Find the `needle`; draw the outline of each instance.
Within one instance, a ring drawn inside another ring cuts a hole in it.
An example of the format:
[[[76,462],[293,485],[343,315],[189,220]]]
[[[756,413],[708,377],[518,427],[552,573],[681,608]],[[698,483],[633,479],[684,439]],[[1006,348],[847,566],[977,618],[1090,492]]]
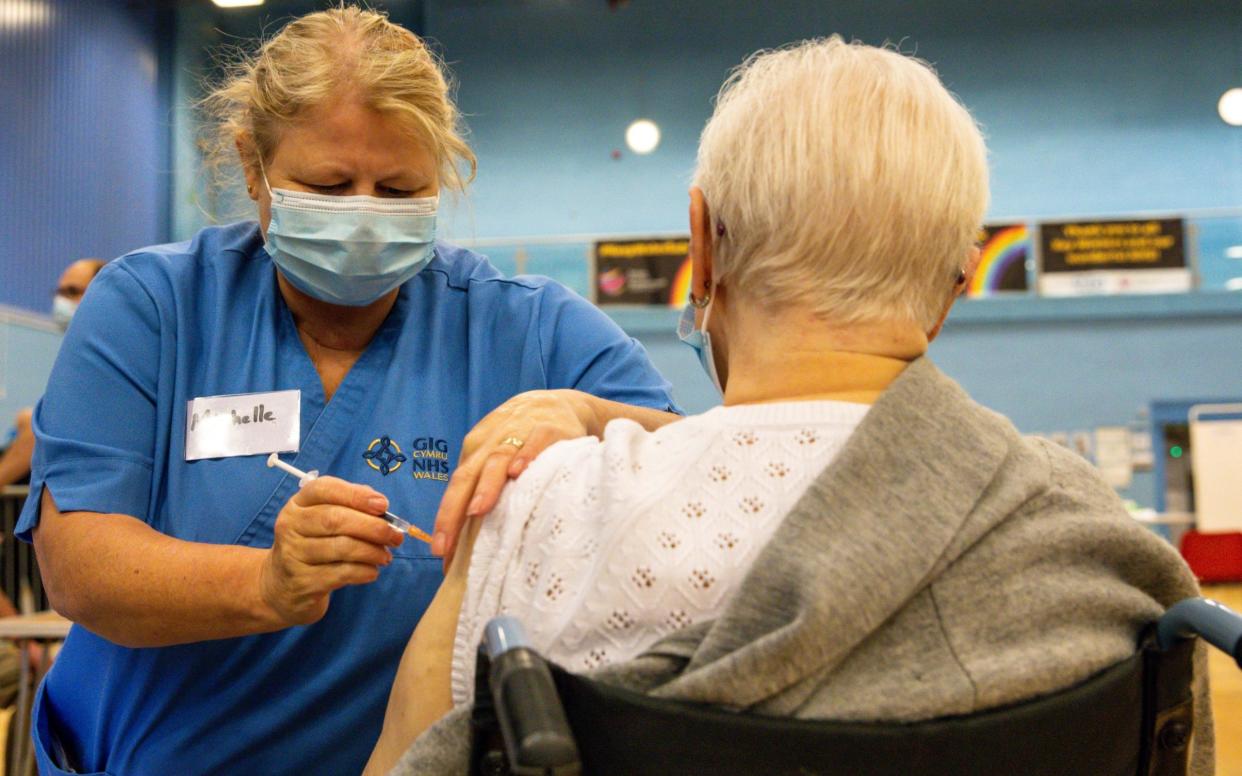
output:
[[[423,530],[390,512],[387,511],[380,517],[396,530],[403,533],[407,533],[417,539],[430,544],[433,538]],[[318,471],[305,472],[281,460],[274,451],[267,459],[267,467],[272,468],[277,468],[299,479],[299,487],[303,487],[309,482],[319,477]]]

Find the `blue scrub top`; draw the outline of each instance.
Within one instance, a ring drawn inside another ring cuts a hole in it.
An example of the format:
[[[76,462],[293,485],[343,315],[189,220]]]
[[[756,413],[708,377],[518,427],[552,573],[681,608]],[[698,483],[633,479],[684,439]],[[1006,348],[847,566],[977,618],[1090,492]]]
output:
[[[585,300],[546,278],[505,278],[480,255],[440,243],[430,264],[401,288],[394,308],[329,403],[277,286],[275,271],[256,223],[207,228],[189,242],[146,249],[112,262],[95,278],[70,328],[34,418],[37,440],[31,491],[16,531],[26,541],[37,522],[43,485],[50,487],[60,510],[134,515],[165,534],[190,541],[270,547],[277,513],[297,489],[297,481],[265,466],[263,455],[185,462],[186,402],[197,397],[293,389],[301,390],[301,450],[291,463],[374,487],[389,498],[392,511],[428,530],[469,428],[517,392],[570,387],[621,402],[674,411],[669,385],[650,364],[643,348]],[[35,736],[41,769],[56,773],[48,757],[54,735],[81,772],[125,774],[185,773],[348,774],[360,772],[378,736],[390,687],[405,644],[441,581],[441,565],[422,542],[407,539],[375,583],[338,590],[321,622],[270,634],[161,648],[126,649],[75,625],[37,698]],[[372,450],[389,446],[406,458],[380,467]]]

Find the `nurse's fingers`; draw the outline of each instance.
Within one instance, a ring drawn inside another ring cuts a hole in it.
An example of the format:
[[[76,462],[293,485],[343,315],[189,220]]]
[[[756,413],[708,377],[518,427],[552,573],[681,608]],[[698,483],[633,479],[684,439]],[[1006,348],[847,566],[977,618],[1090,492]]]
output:
[[[437,517],[431,552],[443,555],[445,572],[451,564],[459,536],[466,520],[487,514],[495,505],[506,481],[508,466],[520,447],[495,441],[489,451],[478,450],[469,461],[459,466],[442,501]]]
[[[486,515],[494,509],[508,480],[515,478],[547,447],[566,436],[551,426],[538,426],[531,430],[520,447],[503,443],[486,458],[465,513],[467,519]],[[455,534],[451,543],[455,545]]]
[[[321,565],[345,562],[366,564],[380,567],[389,565],[392,560],[392,554],[389,548],[344,536],[307,539],[297,550],[298,559],[309,565]]]
[[[488,454],[484,462],[474,489],[473,495],[466,509],[467,519],[485,515],[493,509],[508,478],[508,471],[512,461],[520,450],[512,445],[503,444]]]
[[[550,426],[539,426],[531,430],[524,444],[510,462],[507,472],[508,478],[513,479],[518,477],[540,453],[552,444],[567,437],[562,433]],[[488,511],[494,507],[494,503],[486,507]]]
[[[338,505],[322,504],[311,507],[298,509],[290,515],[290,528],[302,537],[348,537],[375,545],[386,546],[397,546],[402,543],[403,535],[384,520],[374,515]]]
[[[388,499],[370,487],[348,482],[335,477],[323,476],[310,481],[290,499],[299,506],[309,507],[321,504],[334,504],[375,515],[383,514],[388,508]]]
[[[450,478],[449,484],[441,500],[435,520],[431,550],[433,554],[444,557],[446,570],[451,556],[449,552],[464,524],[467,505],[473,493],[482,467],[475,454],[468,459],[463,459]]]
[[[379,569],[375,566],[369,564],[351,563],[339,563],[326,567],[331,589],[335,589],[346,586],[368,584],[377,580],[379,576]]]

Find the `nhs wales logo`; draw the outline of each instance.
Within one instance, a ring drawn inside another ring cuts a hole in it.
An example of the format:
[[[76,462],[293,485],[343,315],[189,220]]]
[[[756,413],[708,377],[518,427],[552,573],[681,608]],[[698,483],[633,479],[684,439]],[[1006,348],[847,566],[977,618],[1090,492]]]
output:
[[[372,441],[362,456],[367,465],[385,477],[404,468],[417,480],[448,481],[451,467],[447,440],[434,437],[417,437],[405,448],[389,436],[385,435]]]
[[[410,467],[413,478],[443,481],[448,481],[451,469],[449,455],[449,448],[447,440],[433,437],[423,437],[412,440],[410,452]]]
[[[370,467],[386,476],[398,470],[407,460],[400,447],[389,436],[385,435],[373,441],[362,455]]]

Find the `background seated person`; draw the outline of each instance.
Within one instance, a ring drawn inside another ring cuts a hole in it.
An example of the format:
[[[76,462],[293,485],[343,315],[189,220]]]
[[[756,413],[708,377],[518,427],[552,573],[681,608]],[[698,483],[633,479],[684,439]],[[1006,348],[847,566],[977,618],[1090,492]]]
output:
[[[977,712],[1065,688],[1134,653],[1140,629],[1174,601],[1197,593],[1194,579],[1173,548],[1130,519],[1117,496],[1081,458],[1058,446],[1020,436],[1009,421],[977,404],[923,355],[979,260],[973,243],[988,204],[986,152],[978,126],[925,64],[895,52],[833,38],[755,56],[727,81],[701,140],[690,211],[693,304],[682,326],[723,391],[725,405],[650,432],[627,420],[609,423],[604,437],[563,441],[545,450],[503,494],[494,514],[474,527],[472,557],[460,553],[438,598],[415,632],[400,668],[372,766],[383,770],[439,714],[460,708],[406,751],[397,773],[463,773],[475,649],[487,619],[502,612],[521,618],[535,647],[570,671],[589,671],[657,695],[784,716],[846,720],[915,720]],[[1211,725],[1201,693],[1195,757],[1200,771],[1210,767]]]
[[[0,487],[28,482],[34,446],[34,436],[31,425],[32,408],[20,409],[15,418],[12,438],[0,453]],[[66,329],[87,287],[105,264],[103,260],[92,258],[75,261],[65,270],[60,279],[53,299],[52,314],[55,321],[62,331]]]
[[[8,440],[0,451],[0,488],[12,485],[28,483],[34,444],[34,437],[31,426],[32,408],[24,407],[16,413]]]

